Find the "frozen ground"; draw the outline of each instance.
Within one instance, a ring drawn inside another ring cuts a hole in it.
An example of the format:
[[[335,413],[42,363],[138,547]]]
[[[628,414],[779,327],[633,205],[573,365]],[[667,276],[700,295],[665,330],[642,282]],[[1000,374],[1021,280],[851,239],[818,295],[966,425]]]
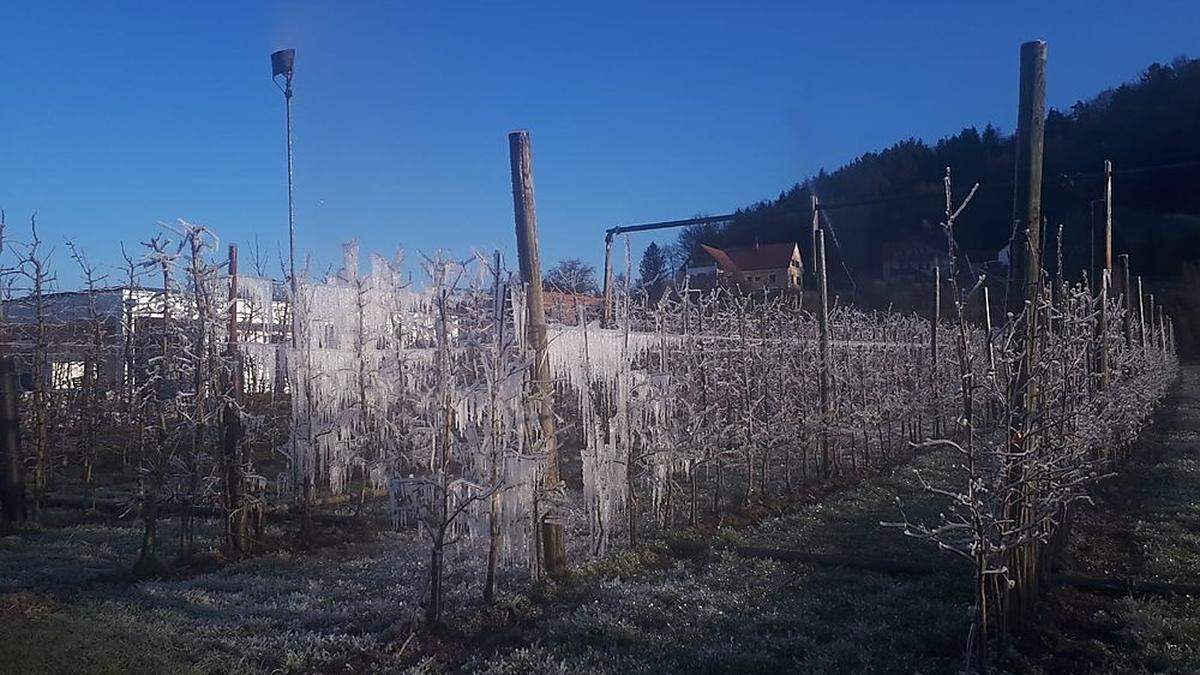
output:
[[[530,589],[519,572],[504,580],[508,592],[499,608],[485,611],[479,599],[484,553],[479,544],[451,552],[448,569],[448,629],[411,632],[425,586],[427,548],[413,534],[383,533],[368,541],[331,546],[310,554],[274,553],[181,579],[132,583],[120,575],[137,552],[140,527],[95,521],[0,540],[0,664],[14,672],[199,672],[465,670],[483,672],[956,672],[960,665],[969,601],[962,569],[950,564],[934,576],[906,577],[744,558],[727,551],[677,558],[662,541],[637,554],[623,551],[582,567],[574,579],[555,589]],[[1141,578],[1200,579],[1200,371],[1189,367],[1154,429],[1146,435],[1124,477],[1101,493],[1096,511],[1078,524],[1073,549],[1080,572],[1135,574]],[[1200,606],[1191,598],[1080,599],[1058,591],[1048,600],[1043,633],[1014,647],[1008,661],[1019,672],[1200,672]],[[877,524],[894,518],[897,495],[915,518],[936,513],[939,503],[920,492],[907,466],[822,502],[719,536],[721,540],[835,553],[925,561],[946,560],[939,552]],[[934,479],[951,471],[943,455],[927,455],[916,462]],[[169,526],[161,537],[166,550],[173,541]]]
[[[414,532],[381,531],[365,541],[340,543],[309,553],[278,552],[258,556],[211,571],[162,580],[133,582],[127,574],[140,546],[141,528],[138,522],[100,520],[0,538],[0,664],[26,672],[77,671],[82,657],[99,668],[120,672],[152,656],[157,671],[161,659],[202,671],[294,671],[313,668],[406,639],[420,613],[427,582],[428,543]],[[484,542],[464,542],[448,550],[445,581],[448,624],[457,624],[478,610],[486,558]],[[528,590],[527,571],[511,568],[500,577],[502,591]],[[175,532],[172,519],[160,523],[161,551],[173,549]],[[295,523],[283,523],[267,534],[283,539]],[[213,523],[208,521],[202,540],[215,541]],[[59,650],[44,651],[45,639],[61,645]]]

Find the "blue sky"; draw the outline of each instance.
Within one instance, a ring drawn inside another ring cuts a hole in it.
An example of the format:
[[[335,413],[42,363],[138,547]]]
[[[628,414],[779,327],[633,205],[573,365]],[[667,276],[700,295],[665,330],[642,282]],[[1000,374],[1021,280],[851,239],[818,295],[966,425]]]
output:
[[[606,226],[725,212],[774,195],[822,167],[829,168],[905,137],[937,138],[970,124],[1014,125],[1018,43],[1038,37],[1049,41],[1049,101],[1060,108],[1137,74],[1149,63],[1199,51],[1200,2],[1088,2],[664,3],[228,3],[8,2],[0,6],[0,200],[14,237],[24,236],[30,212],[37,210],[42,237],[56,243],[72,237],[99,263],[116,263],[121,240],[133,245],[156,232],[156,222],[184,218],[213,227],[225,241],[287,247],[281,96],[270,81],[269,52],[287,46],[297,50],[294,110],[299,247],[322,267],[339,259],[341,241],[357,235],[364,249],[465,253],[472,247],[514,249],[506,133],[517,128],[531,129],[544,262],[577,256],[599,265]],[[61,245],[56,255],[62,286],[73,286],[77,277]],[[651,240],[635,238],[635,252]]]

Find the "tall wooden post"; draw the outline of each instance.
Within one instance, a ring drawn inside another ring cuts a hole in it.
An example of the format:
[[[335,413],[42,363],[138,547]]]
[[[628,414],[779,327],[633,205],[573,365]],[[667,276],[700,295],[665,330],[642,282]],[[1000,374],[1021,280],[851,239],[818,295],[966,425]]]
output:
[[[229,276],[227,354],[229,361],[229,398],[222,415],[223,436],[222,453],[227,515],[226,520],[226,537],[229,550],[236,555],[243,555],[249,552],[248,520],[243,497],[244,482],[241,449],[241,442],[243,434],[239,408],[241,403],[243,387],[243,376],[238,339],[238,250],[236,244],[230,244],[228,251],[228,272]]]
[[[1167,350],[1166,321],[1165,308],[1160,305],[1158,309],[1158,324],[1159,348],[1165,358]]]
[[[1132,346],[1132,311],[1129,254],[1119,254],[1117,258],[1115,270],[1115,282],[1117,289],[1119,306],[1124,310],[1123,324],[1122,328],[1127,346]]]
[[[1105,229],[1104,254],[1105,268],[1111,277],[1113,273],[1113,169],[1111,160],[1105,160],[1104,165],[1105,187]]]
[[[0,302],[0,337],[4,338],[0,343],[0,524],[9,525],[25,521],[27,516],[24,470],[24,456],[21,445],[21,418],[19,407],[21,388],[13,359],[4,343],[11,338],[4,329],[8,327],[3,321],[3,304]],[[4,215],[0,210],[0,228],[4,227]],[[0,250],[3,249],[4,238],[0,237]]]
[[[1016,143],[1014,206],[1015,236],[1012,249],[1010,299],[1005,306],[1015,313],[1021,310],[1015,303],[1036,299],[1041,267],[1042,246],[1041,233],[1041,200],[1045,115],[1045,84],[1046,42],[1032,41],[1021,45],[1018,125]]]
[[[1012,384],[1008,442],[1010,456],[1014,458],[1029,456],[1035,451],[1034,423],[1039,396],[1033,372],[1038,365],[1039,310],[1042,258],[1041,217],[1041,197],[1045,117],[1045,84],[1046,42],[1032,41],[1021,45],[1018,123],[1015,152],[1014,225],[1013,255],[1006,307],[1015,314],[1024,311],[1024,330],[1016,342],[1017,350],[1025,352]],[[1010,620],[1017,626],[1025,619],[1036,592],[1038,561],[1038,546],[1026,545],[1013,550],[1009,564],[1010,572],[1017,585],[1009,595]],[[1008,516],[1020,523],[1028,525],[1029,507],[1021,498],[1013,504]],[[1018,459],[1013,459],[1005,470],[1011,476],[1023,481],[1026,466]]]
[[[932,432],[935,436],[940,434],[940,411],[938,399],[938,346],[937,335],[941,314],[940,279],[940,266],[934,265],[934,300],[933,313],[930,325],[930,401],[934,404],[931,412]]]
[[[990,371],[995,371],[995,351],[993,345],[993,329],[990,304],[990,292],[988,286],[983,285],[983,301],[985,318],[986,346],[988,353],[989,367]]]
[[[237,298],[238,294],[238,249],[236,244],[230,244],[228,248],[228,275],[229,279],[228,298],[227,333],[227,353],[232,356],[237,354],[237,345],[239,337],[238,326]],[[234,370],[233,383],[236,391],[240,394],[241,386],[241,371]]]
[[[818,231],[820,230],[819,211],[819,203],[818,198],[815,193],[810,194],[811,214],[811,246],[812,256],[814,260],[813,270],[814,276],[814,286],[818,287],[820,283],[817,278],[820,273],[820,256],[817,249],[818,245]]]
[[[1153,347],[1156,343],[1157,338],[1156,333],[1156,313],[1155,297],[1153,293],[1147,293],[1146,308],[1147,316],[1145,321],[1146,329],[1146,335],[1144,339],[1145,343],[1148,348]]]
[[[611,252],[613,236],[613,232],[606,232],[605,237],[605,256],[603,276],[603,328],[611,328],[613,315],[612,308],[612,286],[613,282],[612,273]],[[626,279],[626,283],[630,282]]]
[[[530,137],[528,131],[520,130],[509,133],[510,161],[519,266],[522,280],[526,285],[528,336],[534,351],[534,361],[531,367],[534,390],[538,405],[538,416],[540,431],[547,455],[542,488],[546,490],[557,490],[561,483],[548,354],[546,319],[544,307]],[[565,542],[562,522],[557,517],[545,518],[540,522],[541,558],[547,572],[552,575],[559,575],[566,570]]]
[[[0,353],[0,453],[3,457],[0,467],[0,523],[13,524],[27,520],[24,472],[24,456],[22,451],[19,406],[20,388],[13,358],[7,354]]]
[[[1101,279],[1099,297],[1100,307],[1098,317],[1096,341],[1096,373],[1098,377],[1099,390],[1106,390],[1109,380],[1109,367],[1107,333],[1108,317],[1108,301],[1110,278],[1110,273],[1108,268],[1101,270]]]
[[[824,477],[829,478],[833,471],[835,459],[828,439],[827,428],[830,423],[830,382],[831,352],[829,336],[828,293],[825,249],[823,231],[818,228],[815,232],[815,249],[817,258],[818,314],[820,365],[819,391],[821,408],[821,424],[820,439]],[[816,212],[814,209],[814,223]]]
[[[1097,357],[1096,368],[1100,391],[1106,389],[1109,379],[1109,365],[1107,340],[1108,308],[1107,302],[1113,278],[1113,169],[1111,160],[1104,160],[1104,190],[1105,220],[1103,250],[1104,267],[1100,273],[1100,287],[1099,291],[1100,309],[1098,318],[1096,351]]]
[[[1137,293],[1137,307],[1138,333],[1140,344],[1144,353],[1148,344],[1146,334],[1145,307],[1143,289],[1143,283],[1140,275],[1136,277]]]

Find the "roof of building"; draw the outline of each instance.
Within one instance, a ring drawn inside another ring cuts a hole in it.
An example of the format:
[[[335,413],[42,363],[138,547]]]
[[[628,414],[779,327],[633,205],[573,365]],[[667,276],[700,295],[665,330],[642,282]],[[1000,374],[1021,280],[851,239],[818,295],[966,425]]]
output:
[[[717,263],[725,271],[730,272],[735,268],[740,271],[746,271],[785,268],[789,266],[794,255],[799,254],[796,242],[779,242],[781,243],[758,244],[742,247],[718,248],[704,244],[703,248]]]

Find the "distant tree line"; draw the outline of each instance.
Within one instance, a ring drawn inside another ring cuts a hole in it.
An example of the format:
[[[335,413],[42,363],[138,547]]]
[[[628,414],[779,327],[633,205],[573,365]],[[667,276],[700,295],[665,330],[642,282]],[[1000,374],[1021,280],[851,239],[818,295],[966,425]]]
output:
[[[1104,225],[1103,161],[1114,162],[1114,251],[1131,255],[1134,270],[1177,318],[1180,348],[1185,357],[1200,353],[1200,292],[1192,282],[1200,278],[1200,95],[1200,60],[1180,57],[1169,64],[1151,64],[1138,79],[1104,91],[1065,110],[1050,109],[1046,119],[1043,205],[1046,227],[1044,260],[1056,262],[1058,225],[1063,225],[1062,253],[1064,274],[1075,281],[1103,260],[1096,252]],[[936,250],[945,246],[938,223],[944,207],[943,176],[947,166],[954,170],[956,200],[980,182],[971,211],[957,226],[958,243],[974,263],[994,259],[1012,235],[1013,138],[990,123],[981,129],[973,126],[931,144],[911,137],[879,152],[869,152],[830,173],[824,170],[769,199],[740,210],[724,225],[701,225],[680,230],[675,243],[646,251],[632,282],[654,295],[662,294],[663,281],[676,275],[689,259],[704,260],[701,243],[730,248],[759,242],[798,241],[807,269],[810,259],[811,195],[816,192],[830,230],[830,283],[840,298],[866,307],[927,310],[927,289],[898,287],[880,280],[884,262],[899,248],[921,240]],[[584,293],[596,291],[595,270],[577,259],[548,274],[548,285]]]
[[[595,268],[578,258],[569,258],[558,262],[550,268],[542,280],[547,289],[554,292],[585,295],[598,295],[602,290],[596,280]],[[668,258],[669,252],[652,241],[643,252],[638,269],[638,275],[634,283],[634,289],[646,293],[652,302],[656,302],[664,293],[673,277],[672,266]],[[616,280],[617,286],[624,286],[624,275],[617,275]]]
[[[1174,279],[1200,250],[1200,127],[1200,60],[1180,58],[1168,65],[1152,64],[1137,80],[1103,92],[1066,110],[1050,110],[1047,118],[1043,201],[1048,233],[1064,225],[1064,268],[1076,279],[1091,262],[1090,238],[1094,213],[1097,234],[1103,224],[1103,161],[1115,162],[1115,250],[1130,253],[1140,272],[1153,280]],[[811,217],[810,197],[814,189],[822,204],[877,202],[825,212],[838,240],[830,260],[837,267],[837,255],[860,281],[878,277],[884,259],[896,244],[923,238],[940,247],[936,223],[942,208],[942,178],[945,167],[953,168],[957,190],[967,191],[975,181],[982,184],[971,213],[959,226],[960,245],[976,255],[994,256],[1011,235],[1013,139],[990,124],[981,131],[974,126],[931,144],[910,137],[880,152],[870,152],[831,172],[822,171],[777,196],[744,209],[725,227],[694,227],[682,232],[675,247],[689,255],[698,255],[700,242],[726,246],[745,245],[755,241],[799,241],[805,260],[811,259],[807,234]],[[1052,261],[1056,243],[1051,235],[1045,240]],[[846,279],[833,277],[831,283],[845,285]]]

